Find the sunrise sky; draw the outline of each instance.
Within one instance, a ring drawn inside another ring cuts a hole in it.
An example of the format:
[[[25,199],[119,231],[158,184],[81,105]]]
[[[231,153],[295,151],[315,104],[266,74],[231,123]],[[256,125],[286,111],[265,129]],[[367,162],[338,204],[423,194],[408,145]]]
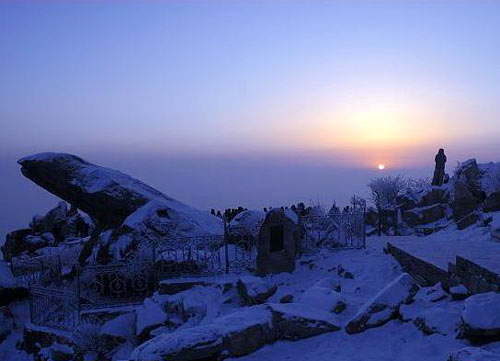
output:
[[[166,1],[144,2],[122,1],[25,1],[0,3],[0,146],[4,197],[8,204],[21,203],[14,195],[43,192],[22,178],[14,161],[25,154],[43,151],[63,151],[77,154],[104,165],[118,167],[148,181],[168,194],[203,208],[242,205],[257,206],[306,198],[347,199],[347,195],[360,190],[376,172],[377,164],[384,163],[387,171],[427,173],[433,167],[433,157],[439,147],[445,147],[451,168],[459,160],[477,156],[479,161],[500,161],[500,2],[418,1],[383,2],[284,1]],[[45,211],[50,197],[42,203],[33,201],[29,208],[32,213]],[[290,189],[281,186],[284,175],[289,176]],[[341,171],[345,181],[335,183]],[[321,178],[321,184],[314,183],[314,174]]]

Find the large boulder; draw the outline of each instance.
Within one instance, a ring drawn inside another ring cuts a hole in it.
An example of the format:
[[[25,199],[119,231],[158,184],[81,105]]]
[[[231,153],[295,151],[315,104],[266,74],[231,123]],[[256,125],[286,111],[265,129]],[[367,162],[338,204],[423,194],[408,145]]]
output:
[[[500,354],[495,353],[485,350],[481,348],[473,347],[466,347],[452,353],[448,357],[447,361],[500,361]]]
[[[90,249],[97,248],[91,251],[87,248],[82,258],[86,258],[92,254],[103,263],[119,258],[125,258],[137,250],[139,242],[160,241],[167,237],[223,234],[222,221],[216,217],[188,206],[129,176],[118,171],[92,164],[74,155],[61,153],[42,153],[25,157],[19,160],[23,174],[38,185],[86,213],[93,219],[100,230],[113,229],[110,236],[93,238],[93,242],[89,242]]]
[[[141,306],[136,309],[136,335],[139,342],[142,343],[150,338],[150,332],[159,327],[163,325],[167,320],[167,316],[163,309],[161,305],[150,298],[146,298]]]
[[[448,189],[445,187],[431,186],[433,187],[425,188],[419,196],[420,198],[418,204],[419,207],[425,207],[441,203],[442,204],[446,204],[449,200],[450,195]]]
[[[465,300],[465,306],[462,315],[464,326],[464,335],[469,338],[474,340],[483,341],[489,338],[496,338],[500,337],[500,294],[493,292],[471,295],[470,297]]]
[[[66,202],[59,202],[56,207],[48,211],[45,216],[35,215],[30,223],[30,228],[14,231],[6,235],[6,241],[2,247],[2,251],[5,259],[9,261],[14,257],[25,255],[31,256],[42,248],[56,246],[67,240],[81,239],[89,236],[94,227],[93,223],[87,215],[82,214],[75,208],[68,210]]]
[[[1,248],[5,261],[10,261],[14,257],[18,256],[27,250],[27,246],[25,240],[26,236],[32,235],[32,231],[30,227],[26,229],[22,229],[11,232],[7,234],[5,240],[4,244]]]
[[[453,196],[451,200],[451,206],[454,220],[457,221],[474,212],[485,198],[485,194],[481,187],[481,172],[475,159],[471,159],[460,164],[455,173],[453,188]]]
[[[260,277],[250,276],[243,276],[238,279],[237,284],[237,290],[243,304],[248,305],[256,305],[264,303],[270,297],[276,292],[278,286],[271,285],[264,279]]]
[[[331,288],[323,287],[319,285],[313,285],[304,292],[300,297],[298,301],[299,303],[322,310],[328,312],[334,312],[338,313],[344,310],[346,306],[346,301],[342,295],[338,292]]]
[[[116,349],[127,342],[134,340],[135,342],[136,326],[136,314],[133,312],[129,312],[117,316],[103,324],[99,331],[99,336],[103,350],[109,353]]]
[[[134,361],[151,361],[162,360],[183,361],[209,359],[216,359],[223,353],[227,356],[243,356],[254,351],[273,340],[272,325],[273,315],[269,307],[262,305],[242,309],[226,316],[216,319],[210,324],[192,327],[160,335],[146,342],[135,349],[130,359]]]
[[[403,212],[403,218],[408,225],[412,227],[419,225],[427,224],[438,221],[446,216],[446,205],[442,204],[435,204],[429,206],[418,208],[414,208]]]
[[[272,309],[274,316],[274,326],[277,339],[288,339],[293,340],[311,337],[321,334],[340,330],[339,321],[330,313],[323,310],[297,303],[276,303],[278,304],[267,304]]]
[[[410,303],[419,288],[417,282],[408,273],[404,273],[386,286],[374,297],[363,305],[357,313],[351,318],[346,327],[346,331],[350,334],[359,333],[369,328],[381,326],[398,315],[400,305]]]

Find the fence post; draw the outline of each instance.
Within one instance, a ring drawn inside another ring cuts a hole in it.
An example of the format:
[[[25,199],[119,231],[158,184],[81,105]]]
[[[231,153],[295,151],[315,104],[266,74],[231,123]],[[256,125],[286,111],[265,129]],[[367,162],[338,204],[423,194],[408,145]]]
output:
[[[79,325],[81,321],[80,319],[81,315],[81,304],[80,277],[81,270],[80,266],[77,266],[76,269],[76,283],[77,303],[77,324]]]
[[[228,240],[229,239],[227,223],[225,217],[224,219],[224,238],[223,236],[224,241],[225,259],[226,267],[225,271],[227,275],[229,272],[230,267],[229,260]]]
[[[363,212],[362,226],[363,232],[363,248],[366,249],[366,207],[365,210]]]

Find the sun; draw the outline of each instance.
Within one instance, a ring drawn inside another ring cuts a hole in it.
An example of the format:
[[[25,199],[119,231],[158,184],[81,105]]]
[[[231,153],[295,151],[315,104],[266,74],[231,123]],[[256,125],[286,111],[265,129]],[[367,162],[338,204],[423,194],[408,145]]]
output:
[[[378,167],[379,170],[384,170],[385,169],[385,165],[383,164],[379,164]]]

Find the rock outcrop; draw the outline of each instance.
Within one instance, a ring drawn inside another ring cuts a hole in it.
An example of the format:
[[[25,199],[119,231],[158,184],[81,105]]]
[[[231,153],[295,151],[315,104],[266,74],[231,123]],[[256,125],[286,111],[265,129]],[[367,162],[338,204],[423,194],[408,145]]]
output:
[[[237,282],[237,290],[240,297],[244,305],[256,305],[264,303],[270,297],[276,292],[277,288],[275,285],[269,285],[265,280],[260,277],[250,276],[245,276],[239,278]]]
[[[333,332],[340,329],[334,315],[324,311],[313,308],[306,308],[302,305],[293,303],[286,304],[267,304],[243,308],[230,314],[215,319],[210,323],[188,328],[184,328],[171,333],[162,334],[146,342],[135,349],[130,358],[133,361],[177,360],[182,361],[218,359],[243,356],[253,352],[266,344],[283,339],[294,340],[318,335],[327,332]]]
[[[80,209],[91,217],[99,231],[113,230],[105,234],[96,234],[82,256],[81,261],[91,256],[99,263],[107,263],[114,259],[126,258],[136,250],[139,242],[156,241],[169,237],[219,234],[223,232],[222,221],[218,218],[177,201],[138,180],[118,171],[92,164],[74,155],[59,153],[42,153],[25,157],[19,160],[22,174],[43,188],[69,203],[75,208]]]
[[[404,273],[386,286],[373,298],[362,306],[360,310],[351,318],[346,327],[347,333],[352,334],[359,333],[369,328],[377,327],[382,325],[398,315],[400,305],[409,303],[417,292],[419,287],[415,280],[409,274]]]
[[[14,257],[22,255],[33,256],[40,248],[57,246],[67,241],[77,239],[81,239],[89,236],[94,227],[93,223],[88,216],[80,213],[74,208],[69,210],[66,202],[59,202],[56,207],[52,209],[44,216],[38,215],[34,216],[28,228],[11,232],[6,235],[6,240],[1,249],[4,255],[4,259],[9,261]]]

